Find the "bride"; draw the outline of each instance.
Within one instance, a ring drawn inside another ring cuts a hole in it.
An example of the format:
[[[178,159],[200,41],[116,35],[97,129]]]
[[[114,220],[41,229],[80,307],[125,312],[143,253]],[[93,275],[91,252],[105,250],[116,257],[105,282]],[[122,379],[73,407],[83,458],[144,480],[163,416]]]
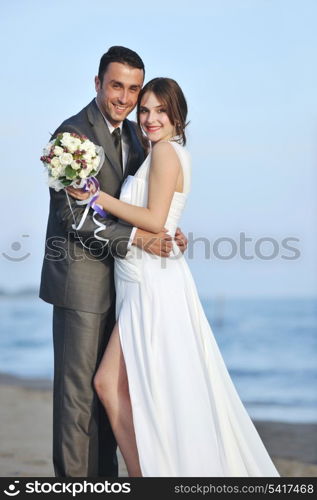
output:
[[[129,476],[158,477],[198,477],[263,476],[271,477],[279,475],[239,397],[229,375],[204,312],[187,262],[175,243],[170,258],[157,257],[133,245],[125,259],[116,259],[115,266],[116,300],[116,323],[94,381],[95,387],[108,415],[116,439],[125,461]],[[119,200],[101,191],[97,203],[115,216],[139,228],[156,233],[165,228],[174,235],[190,189],[190,157],[185,147],[186,141],[185,133],[187,106],[182,90],[174,80],[167,78],[155,78],[146,84],[139,95],[137,113],[139,125],[151,143],[151,152],[134,176],[128,176],[122,188]],[[85,199],[89,194],[67,187],[69,194],[80,200]]]

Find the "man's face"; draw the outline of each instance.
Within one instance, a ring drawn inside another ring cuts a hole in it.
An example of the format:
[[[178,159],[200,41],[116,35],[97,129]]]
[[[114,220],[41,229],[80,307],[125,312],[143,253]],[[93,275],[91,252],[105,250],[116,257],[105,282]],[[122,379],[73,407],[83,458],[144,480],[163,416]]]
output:
[[[102,85],[97,75],[95,78],[95,86],[97,94],[97,102],[102,112],[111,124],[116,128],[123,121],[136,106],[138,95],[142,87],[144,78],[144,73],[142,69],[135,68],[128,65],[116,62],[112,62],[108,66],[103,78]]]

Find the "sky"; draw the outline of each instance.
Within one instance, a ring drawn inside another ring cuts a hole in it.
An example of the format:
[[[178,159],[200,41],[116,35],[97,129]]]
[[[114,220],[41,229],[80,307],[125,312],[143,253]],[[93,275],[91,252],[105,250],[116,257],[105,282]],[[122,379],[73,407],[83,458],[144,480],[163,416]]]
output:
[[[39,158],[51,134],[63,120],[81,110],[95,96],[94,79],[102,55],[112,45],[124,45],[138,52],[146,65],[146,81],[156,76],[168,76],[178,81],[186,96],[189,108],[188,147],[192,157],[192,189],[181,223],[182,229],[192,242],[187,257],[201,295],[205,297],[226,296],[317,296],[316,180],[317,86],[316,50],[317,34],[316,29],[317,3],[313,0],[216,0],[200,1],[118,2],[70,0],[49,2],[13,0],[2,5],[0,25],[2,75],[0,83],[1,107],[0,125],[2,188],[1,206],[0,287],[12,290],[39,285],[49,201],[44,170]]]

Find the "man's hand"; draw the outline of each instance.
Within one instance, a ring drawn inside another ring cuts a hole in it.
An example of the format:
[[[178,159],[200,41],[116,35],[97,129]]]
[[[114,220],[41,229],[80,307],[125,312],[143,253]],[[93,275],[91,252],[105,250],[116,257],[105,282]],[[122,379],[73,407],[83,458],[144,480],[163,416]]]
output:
[[[186,251],[188,243],[188,241],[184,234],[182,232],[180,228],[177,228],[176,232],[175,233],[175,240],[178,246],[182,253],[183,253]]]
[[[65,188],[69,195],[78,200],[85,200],[94,195],[97,191],[96,187],[93,182],[88,179],[86,182],[87,190],[87,191],[81,188],[77,188],[74,186],[70,185],[66,187]],[[78,184],[78,180],[76,184]]]
[[[84,200],[88,199],[91,195],[92,194],[88,191],[86,192],[81,189],[77,189],[71,186],[69,186],[64,189],[68,192],[68,194],[77,200],[83,201]]]
[[[164,229],[158,233],[153,233],[139,229],[137,229],[133,240],[132,245],[135,245],[151,254],[163,257],[168,257],[172,249],[172,237],[168,234],[166,229]]]

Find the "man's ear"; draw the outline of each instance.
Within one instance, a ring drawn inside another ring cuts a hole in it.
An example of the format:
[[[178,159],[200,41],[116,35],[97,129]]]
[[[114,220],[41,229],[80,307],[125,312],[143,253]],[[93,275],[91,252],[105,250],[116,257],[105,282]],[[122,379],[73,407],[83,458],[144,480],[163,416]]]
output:
[[[95,89],[97,93],[101,88],[101,84],[100,80],[98,76],[95,76]]]

